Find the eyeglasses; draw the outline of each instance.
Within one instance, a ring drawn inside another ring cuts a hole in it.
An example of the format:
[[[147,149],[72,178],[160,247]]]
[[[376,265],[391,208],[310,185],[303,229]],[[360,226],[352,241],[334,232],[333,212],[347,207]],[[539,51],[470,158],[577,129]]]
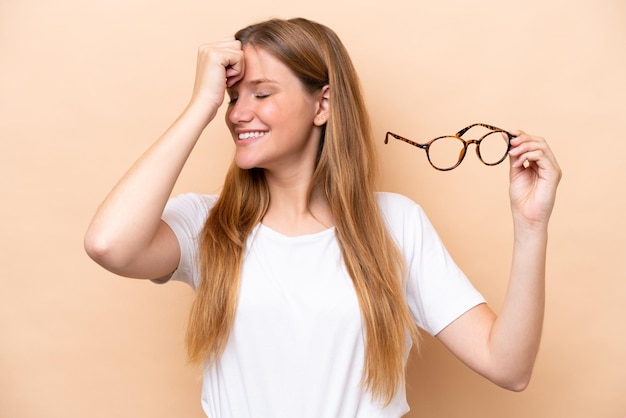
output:
[[[478,157],[483,164],[490,166],[495,166],[505,160],[510,149],[510,140],[515,136],[504,130],[493,126],[480,123],[474,123],[461,130],[452,136],[444,136],[438,137],[424,144],[415,142],[391,132],[387,132],[384,143],[388,143],[389,136],[425,150],[431,166],[440,171],[448,171],[457,167],[464,160],[469,144],[476,144],[476,152]],[[461,138],[467,131],[476,126],[487,128],[489,131],[477,139],[466,140]]]

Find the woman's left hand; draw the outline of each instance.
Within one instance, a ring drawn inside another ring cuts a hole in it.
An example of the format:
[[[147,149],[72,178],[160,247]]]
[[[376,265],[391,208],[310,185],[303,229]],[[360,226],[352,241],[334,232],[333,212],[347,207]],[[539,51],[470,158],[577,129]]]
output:
[[[544,138],[527,134],[521,131],[513,131],[515,138],[511,139],[510,162],[510,184],[509,191],[513,216],[515,222],[522,222],[530,226],[547,227],[548,222],[555,202],[556,190],[562,175],[561,170],[553,153]]]

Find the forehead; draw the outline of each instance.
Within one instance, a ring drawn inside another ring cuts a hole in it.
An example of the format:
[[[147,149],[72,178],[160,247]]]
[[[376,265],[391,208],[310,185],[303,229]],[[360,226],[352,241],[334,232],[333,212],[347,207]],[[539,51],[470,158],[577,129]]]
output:
[[[298,81],[296,77],[288,67],[272,54],[262,48],[249,45],[243,47],[244,55],[244,60],[245,64],[244,77],[238,84],[245,83],[257,83],[265,81],[269,81],[280,84],[290,83]]]

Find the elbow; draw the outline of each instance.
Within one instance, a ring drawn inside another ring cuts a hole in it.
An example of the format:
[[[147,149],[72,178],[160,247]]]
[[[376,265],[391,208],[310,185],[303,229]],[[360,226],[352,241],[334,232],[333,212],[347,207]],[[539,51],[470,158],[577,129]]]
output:
[[[530,382],[532,373],[531,371],[516,375],[506,376],[500,379],[494,381],[494,383],[503,388],[510,391],[515,392],[521,392],[525,390],[528,386]]]
[[[83,243],[84,249],[87,254],[91,259],[100,264],[102,260],[106,259],[106,255],[109,253],[108,247],[105,242],[94,238],[87,234],[84,239]]]
[[[115,245],[112,241],[105,236],[101,234],[94,233],[93,231],[88,231],[84,238],[83,244],[85,252],[91,259],[104,268],[113,272],[119,271],[124,266],[124,261],[120,256],[116,250],[119,246]]]
[[[503,388],[513,392],[521,392],[525,390],[528,386],[530,382],[529,380],[521,380],[519,381],[513,382],[506,385],[502,386]]]
[[[83,243],[84,249],[87,254],[92,260],[101,265],[107,264],[107,260],[111,258],[111,246],[108,241],[99,236],[94,236],[95,234],[89,232],[85,235]]]

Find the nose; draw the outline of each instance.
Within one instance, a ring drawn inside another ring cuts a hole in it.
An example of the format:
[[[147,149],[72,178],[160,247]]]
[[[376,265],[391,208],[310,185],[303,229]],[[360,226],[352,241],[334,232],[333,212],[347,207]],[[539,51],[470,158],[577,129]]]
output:
[[[254,114],[252,106],[250,101],[240,98],[238,98],[235,102],[230,104],[228,109],[227,114],[228,121],[233,124],[239,124],[249,122],[254,118]]]

